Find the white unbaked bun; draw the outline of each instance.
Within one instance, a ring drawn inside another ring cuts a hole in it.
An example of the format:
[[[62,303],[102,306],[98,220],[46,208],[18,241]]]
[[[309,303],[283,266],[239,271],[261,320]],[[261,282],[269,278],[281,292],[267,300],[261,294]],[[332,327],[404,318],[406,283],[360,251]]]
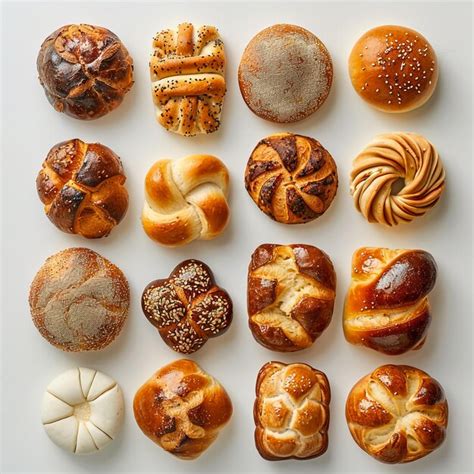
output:
[[[123,421],[124,405],[122,391],[114,380],[101,372],[87,368],[75,368],[62,373],[49,384],[43,398],[41,413],[43,426],[51,440],[60,447],[75,454],[84,454],[96,452],[101,449],[116,437],[121,427]]]

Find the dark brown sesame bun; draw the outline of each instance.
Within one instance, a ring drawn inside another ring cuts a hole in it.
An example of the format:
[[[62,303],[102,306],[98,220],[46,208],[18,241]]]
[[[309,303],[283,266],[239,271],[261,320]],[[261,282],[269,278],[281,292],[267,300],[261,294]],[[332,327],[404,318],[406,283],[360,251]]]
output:
[[[417,31],[401,26],[386,25],[374,28],[366,32],[355,44],[349,58],[349,72],[354,89],[369,105],[386,112],[406,112],[422,106],[432,95],[436,86],[438,77],[438,66],[435,52],[427,40]]]

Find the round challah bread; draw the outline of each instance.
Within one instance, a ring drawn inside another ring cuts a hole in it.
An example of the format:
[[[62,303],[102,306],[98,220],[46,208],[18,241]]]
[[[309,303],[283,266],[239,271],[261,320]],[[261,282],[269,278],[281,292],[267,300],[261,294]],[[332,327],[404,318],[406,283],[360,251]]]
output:
[[[157,34],[153,41],[153,53],[150,60],[150,71],[157,121],[167,129],[185,136],[214,132],[219,128],[221,111],[226,90],[224,74],[225,66],[225,58],[224,45],[216,28],[212,26],[203,26],[197,29],[191,23],[182,23],[175,29],[164,30]]]
[[[360,248],[354,253],[352,263],[352,279],[345,303],[343,323],[345,337],[349,342],[366,346],[389,355],[401,354],[411,349],[418,349],[423,345],[431,321],[430,308],[427,296],[434,286],[436,280],[437,268],[433,257],[427,252],[420,250],[393,250],[382,248]]]
[[[50,102],[56,110],[78,119],[87,120],[99,118],[119,106],[125,95],[133,85],[133,62],[126,48],[115,34],[105,28],[84,24],[72,24],[61,27],[44,40],[37,58],[37,67],[40,81]]]
[[[108,345],[119,335],[126,321],[130,300],[128,281],[119,268],[97,253],[85,248],[69,248],[50,256],[37,273],[30,287],[29,301],[33,322],[43,337],[50,343],[61,350],[78,352],[102,349]]]
[[[349,393],[346,404],[346,419],[353,438],[362,449],[379,461],[387,463],[404,463],[414,461],[430,453],[441,445],[445,438],[448,419],[448,406],[443,389],[437,381],[426,373],[416,368],[402,365],[383,365],[357,382]]]
[[[231,324],[232,318],[232,302],[226,291],[216,286],[211,269],[201,261],[195,260],[186,260],[175,267],[168,279],[155,280],[146,287],[142,296],[142,309],[148,320],[157,328],[162,339],[175,351],[186,354],[193,353],[202,347],[208,339],[223,334]]]
[[[215,378],[205,372],[194,362],[190,360],[182,359],[173,362],[159,369],[136,393],[133,404],[135,418],[138,425],[145,435],[164,449],[174,455],[182,459],[190,460],[198,457],[214,442],[220,431],[230,419],[232,415],[232,403],[224,388]]]
[[[295,224],[308,222],[322,215],[329,207],[337,191],[338,181],[336,164],[330,154],[319,142],[312,138],[288,133],[279,133],[267,137],[259,142],[253,151],[248,161],[245,173],[245,186],[250,196],[263,212],[276,221],[287,224]]]
[[[227,169],[219,159],[210,155],[193,155],[176,160],[160,160],[153,165],[148,172],[145,179],[145,202],[142,214],[142,223],[145,231],[150,238],[163,245],[172,246],[184,245],[196,239],[208,240],[214,238],[222,232],[228,223],[230,213],[227,200],[229,177]]]
[[[262,367],[258,375],[256,387],[256,398],[254,406],[255,436],[256,447],[262,457],[268,460],[301,459],[309,459],[322,455],[328,448],[328,438],[330,391],[329,383],[325,374],[306,364],[300,363],[286,364],[278,362],[269,362]]]
[[[42,423],[46,432],[52,441],[62,448],[75,454],[85,454],[97,452],[116,438],[122,426],[124,411],[124,405],[122,391],[114,380],[98,371],[86,368],[75,368],[62,373],[49,384],[44,394],[41,410]]]
[[[434,146],[423,137],[413,133],[404,133],[400,132],[379,135],[355,158],[351,175],[351,190],[356,208],[370,222],[376,222],[389,226],[411,221],[417,217],[423,215],[437,203],[445,187],[445,172],[440,158]],[[403,187],[397,192],[393,191],[394,184],[401,180],[405,181]]]
[[[123,218],[128,208],[128,193],[124,185],[126,179],[120,159],[111,149],[98,143],[94,144],[88,144],[78,139],[73,139],[56,144],[49,152],[36,179],[38,194],[45,207],[45,212],[52,223],[61,230],[68,233],[79,234],[87,238],[100,238],[108,235],[111,231]]]
[[[331,260],[324,252],[313,246],[302,244],[285,245],[269,244],[262,244],[253,253],[248,272],[247,302],[250,328],[255,339],[265,347],[272,350],[285,352],[301,350],[311,346],[331,322],[335,297],[336,277]]]

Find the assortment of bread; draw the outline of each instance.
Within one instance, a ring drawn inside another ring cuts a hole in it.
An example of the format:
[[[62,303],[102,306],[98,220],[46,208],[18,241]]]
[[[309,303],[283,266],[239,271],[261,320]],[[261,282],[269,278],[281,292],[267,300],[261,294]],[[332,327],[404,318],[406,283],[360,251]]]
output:
[[[343,327],[347,341],[391,356],[422,347],[432,318],[427,296],[434,286],[438,269],[432,256],[426,251],[363,247],[353,254],[351,284],[345,301]],[[129,285],[120,269],[89,248],[69,248],[49,257],[35,276],[28,293],[32,319],[40,334],[52,345],[64,351],[78,352],[104,349],[119,335],[126,321],[130,302]],[[331,259],[321,250],[308,244],[262,244],[253,252],[248,270],[247,304],[250,330],[256,341],[267,349],[283,352],[297,351],[310,347],[332,321],[337,277]],[[442,385],[420,369],[401,365],[384,365],[358,381],[349,393],[346,404],[346,418],[352,437],[365,452],[384,463],[403,463],[417,460],[439,447],[446,435],[448,408]],[[238,80],[243,99],[256,115],[271,122],[288,123],[302,120],[320,108],[329,94],[333,78],[332,60],[325,46],[314,34],[296,25],[278,24],[262,30],[248,44],[239,63]],[[184,23],[155,35],[149,66],[157,121],[168,130],[186,136],[217,131],[226,90],[224,45],[216,27]],[[43,42],[37,60],[38,76],[50,103],[59,111],[82,120],[99,118],[117,107],[133,84],[133,60],[117,35],[102,27],[72,23],[56,30]],[[37,177],[37,190],[49,220],[60,230],[92,239],[107,236],[123,218],[129,204],[121,158],[104,145],[73,139],[56,144],[49,152]],[[395,131],[378,136],[354,159],[350,187],[356,207],[368,221],[393,226],[424,214],[437,203],[445,187],[445,170],[434,146],[419,134]],[[221,384],[192,361],[181,358],[161,368],[137,390],[133,403],[135,420],[144,434],[165,450],[182,459],[196,459],[211,445],[232,416],[232,402]],[[177,160],[161,159],[146,174],[142,225],[149,238],[171,248],[216,237],[224,231],[230,216],[228,201],[229,172],[223,162],[211,155],[194,154]],[[330,385],[325,374],[304,363],[267,362],[257,376],[254,412],[256,449],[265,460],[308,459],[322,455],[328,448]],[[271,218],[283,224],[307,223],[328,210],[338,188],[337,166],[329,152],[315,139],[294,133],[275,133],[261,140],[252,152],[245,170],[245,188],[258,207]],[[400,26],[380,26],[365,33],[356,43],[349,57],[349,74],[355,90],[368,104],[387,112],[406,112],[421,106],[431,97],[438,79],[438,65],[434,49],[419,32]],[[167,278],[151,281],[142,294],[142,311],[170,349],[187,355],[196,352],[210,339],[224,333],[232,322],[233,304],[227,292],[218,286],[208,265],[192,258],[179,263]],[[62,373],[49,384],[43,398],[41,417],[44,429],[54,443],[73,454],[98,452],[117,436],[122,424],[124,409],[122,390],[114,380],[94,369],[75,368]]]

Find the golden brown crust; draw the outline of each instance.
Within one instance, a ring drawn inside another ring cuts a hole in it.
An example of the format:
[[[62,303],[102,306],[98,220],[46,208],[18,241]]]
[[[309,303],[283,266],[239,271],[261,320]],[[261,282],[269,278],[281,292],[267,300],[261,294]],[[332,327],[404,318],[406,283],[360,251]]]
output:
[[[256,399],[254,404],[255,438],[256,447],[262,457],[268,460],[303,459],[310,459],[324,454],[328,446],[329,406],[331,396],[329,382],[324,373],[317,370],[306,364],[300,363],[286,364],[279,362],[269,362],[260,369],[257,379],[256,388]]]
[[[77,352],[102,349],[111,343],[119,334],[126,320],[130,299],[128,282],[119,268],[92,250],[84,248],[68,248],[49,257],[37,273],[30,287],[29,302],[33,322],[41,334],[48,342],[62,350]]]
[[[217,237],[225,228],[229,220],[230,212],[227,201],[229,177],[227,169],[219,159],[210,155],[192,155],[175,161],[167,160],[160,160],[153,165],[148,172],[145,179],[145,189],[146,199],[142,214],[142,223],[145,231],[150,238],[163,245],[170,246],[178,246],[186,244],[196,239],[208,240]]]
[[[336,194],[338,185],[337,167],[331,155],[318,141],[312,138],[300,135],[288,133],[279,133],[267,137],[261,140],[254,149],[248,161],[245,173],[245,185],[249,194],[262,211],[276,221],[287,224],[305,223],[315,219],[320,216],[328,209]]]
[[[36,179],[38,194],[45,207],[45,213],[53,224],[64,232],[78,234],[88,238],[98,238],[107,236],[111,231],[123,218],[128,208],[128,193],[124,185],[126,179],[120,159],[112,150],[101,144],[87,144],[78,139],[73,139],[56,144],[49,152]]]
[[[224,388],[215,378],[205,372],[194,362],[190,360],[182,359],[173,362],[161,368],[143,385],[138,390],[134,398],[133,408],[136,422],[145,435],[168,452],[182,459],[191,460],[201,455],[212,443],[217,437],[220,431],[230,419],[232,415],[232,403]]]
[[[150,60],[150,71],[157,121],[165,128],[181,135],[190,136],[202,133],[211,133],[219,129],[221,112],[226,89],[224,74],[225,68],[225,57],[224,46],[217,29],[212,26],[203,26],[197,29],[190,23],[179,24],[176,30],[164,30],[157,34],[153,41],[153,53]]]
[[[331,322],[335,296],[336,277],[332,263],[325,253],[313,246],[301,244],[286,245],[264,244],[256,249],[252,256],[248,273],[247,302],[250,328],[255,339],[265,347],[272,350],[286,352],[300,350],[309,347]]]
[[[332,84],[333,72],[331,57],[324,44],[311,32],[299,26],[286,24],[277,24],[263,30],[251,39],[242,56],[238,73],[239,86],[244,100],[249,108],[261,118],[279,123],[288,123],[302,120],[319,109],[328,96]]]
[[[125,47],[114,33],[102,27],[83,24],[72,24],[61,27],[44,40],[38,55],[37,64],[39,78],[48,99],[55,109],[77,119],[87,120],[99,118],[119,106],[125,95],[133,85],[133,61]]]
[[[427,296],[434,286],[437,272],[435,261],[429,253],[421,250],[392,250],[381,248],[360,248],[354,253],[352,263],[352,280],[346,299],[344,311],[344,333],[347,340],[353,344],[366,346],[389,355],[397,355],[412,349],[419,349],[424,343],[431,320],[430,310]]]
[[[448,420],[448,406],[442,386],[426,373],[416,368],[402,365],[385,365],[378,368],[355,384],[348,396],[346,404],[346,418],[352,437],[362,449],[379,461],[387,463],[404,463],[414,461],[430,453],[441,445],[445,437]]]
[[[211,269],[201,261],[192,259],[184,261],[177,265],[168,278],[152,281],[145,289],[142,296],[142,309],[149,322],[157,328],[161,337],[169,347],[178,352],[185,354],[193,353],[202,347],[209,338],[217,337],[225,332],[231,324],[232,318],[232,302],[226,291],[216,285]]]
[[[431,96],[435,89],[438,78],[438,65],[436,55],[432,47],[426,39],[418,32],[402,26],[384,25],[369,30],[355,43],[349,58],[349,72],[354,89],[369,105],[386,112],[406,112],[422,106]]]

